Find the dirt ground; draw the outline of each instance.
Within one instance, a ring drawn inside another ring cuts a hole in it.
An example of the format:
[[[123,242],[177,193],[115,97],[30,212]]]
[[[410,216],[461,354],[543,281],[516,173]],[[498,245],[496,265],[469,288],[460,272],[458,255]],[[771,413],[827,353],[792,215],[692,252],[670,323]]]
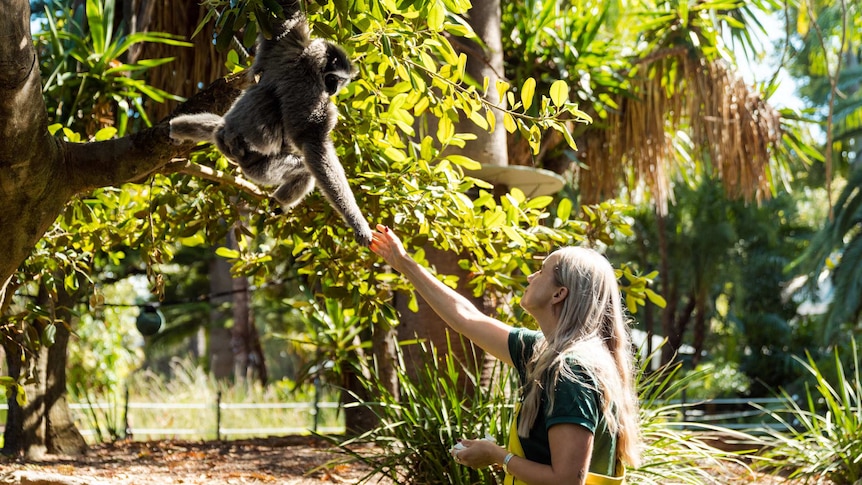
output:
[[[79,457],[48,457],[38,462],[27,462],[0,457],[0,485],[100,485],[197,484],[220,485],[261,484],[305,485],[338,484],[354,484],[368,475],[368,468],[360,464],[343,464],[347,456],[333,450],[327,441],[312,437],[291,436],[219,442],[149,441],[132,441],[92,446],[86,455]],[[713,474],[716,484],[800,485],[802,481],[790,481],[779,477],[753,473],[740,466],[727,464]],[[365,483],[379,485],[391,485],[390,481],[376,476]]]
[[[323,483],[357,483],[369,470],[361,464],[333,464],[345,461],[346,455],[334,452],[329,443],[317,438],[296,436],[247,440],[212,442],[153,441],[149,442],[133,441],[92,446],[86,455],[79,457],[48,457],[36,463],[0,458],[0,485],[82,485],[197,484],[218,485],[261,484],[319,485]],[[381,483],[380,479],[370,483]]]

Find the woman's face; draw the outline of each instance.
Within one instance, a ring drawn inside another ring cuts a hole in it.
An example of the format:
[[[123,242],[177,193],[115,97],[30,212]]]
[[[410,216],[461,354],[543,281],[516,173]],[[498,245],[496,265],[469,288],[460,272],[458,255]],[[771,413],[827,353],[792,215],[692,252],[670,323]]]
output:
[[[544,261],[540,270],[528,276],[528,285],[521,300],[520,305],[529,313],[535,317],[547,312],[553,313],[553,305],[559,301],[559,291],[562,287],[559,284],[555,275],[555,267],[560,256],[556,254],[551,254]]]

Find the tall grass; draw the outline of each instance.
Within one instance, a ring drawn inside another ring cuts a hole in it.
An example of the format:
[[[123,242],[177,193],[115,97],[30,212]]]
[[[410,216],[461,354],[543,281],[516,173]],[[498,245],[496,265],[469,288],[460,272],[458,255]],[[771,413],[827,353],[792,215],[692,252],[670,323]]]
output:
[[[456,362],[449,353],[442,356],[429,344],[417,344],[423,346],[429,357],[418,376],[411,378],[404,371],[403,360],[399,360],[398,377],[401,393],[399,400],[373,379],[364,382],[381,400],[363,404],[374,411],[382,422],[376,429],[340,444],[343,450],[372,468],[367,480],[382,473],[398,484],[501,484],[501,475],[492,469],[474,470],[453,463],[449,451],[458,437],[480,437],[488,433],[500,444],[506,441],[517,383],[513,373],[499,364],[489,385],[480,385],[481,369],[467,367]],[[712,445],[715,440],[732,440],[737,443],[750,443],[752,450],[761,444],[756,438],[748,434],[719,427],[682,421],[685,404],[667,404],[680,398],[686,388],[705,376],[697,373],[682,374],[680,365],[649,374],[642,369],[639,375],[642,433],[646,444],[641,467],[627,471],[627,484],[696,484],[753,482],[755,476],[746,464],[748,452],[722,450]],[[475,393],[471,399],[457,383],[466,377],[475,387]],[[354,447],[361,443],[375,443],[375,448]],[[439,358],[443,365],[435,366]]]
[[[457,361],[451,352],[451,342],[447,342],[450,351],[441,356],[431,343],[413,342],[399,344],[396,351],[399,365],[396,370],[400,396],[394,395],[375,379],[362,378],[362,384],[380,400],[360,404],[371,410],[380,420],[379,426],[357,437],[340,443],[341,450],[369,466],[371,471],[363,482],[382,474],[398,484],[458,484],[497,483],[502,477],[491,469],[477,470],[456,464],[449,453],[458,438],[493,437],[499,444],[505,438],[513,407],[510,399],[512,380],[511,373],[501,364],[496,364],[490,372],[488,382],[482,383],[481,361],[472,367]],[[414,377],[407,374],[401,345],[420,345],[428,358]],[[373,444],[376,451],[354,446],[358,444]]]
[[[745,462],[756,457],[751,453],[762,446],[762,441],[750,434],[732,430],[722,427],[683,420],[686,406],[682,397],[687,388],[704,379],[703,371],[696,371],[683,374],[681,364],[666,366],[650,374],[643,366],[638,375],[638,386],[641,409],[640,424],[645,446],[643,450],[642,463],[639,468],[627,470],[627,483],[648,485],[669,484],[685,484],[754,483],[754,473]],[[743,445],[743,451],[727,451],[712,444],[731,441],[737,446]],[[738,477],[739,469],[747,476]]]
[[[805,394],[799,403],[785,391],[780,392],[786,404],[781,410],[768,412],[786,428],[786,432],[771,432],[771,447],[769,455],[773,460],[772,465],[788,473],[789,478],[797,478],[807,483],[833,483],[841,485],[862,483],[862,380],[860,374],[857,344],[854,338],[851,342],[851,367],[846,369],[836,348],[834,352],[834,372],[827,372],[808,354],[806,360],[797,359],[813,379],[812,384],[805,387]]]
[[[131,432],[134,439],[159,439],[170,438],[193,439],[217,439],[217,419],[221,429],[284,428],[313,430],[316,416],[307,409],[281,409],[277,408],[251,409],[221,409],[221,415],[217,416],[217,402],[229,404],[258,404],[311,403],[314,398],[314,389],[310,386],[297,386],[291,382],[281,381],[265,386],[255,382],[232,383],[218,380],[190,359],[176,359],[171,362],[169,377],[150,371],[141,371],[133,374],[127,381],[128,396],[120,396],[119,392],[90,396],[79,404],[93,404],[85,407],[78,423],[79,428],[90,433],[90,441],[106,441],[126,437],[125,432]],[[343,417],[339,409],[321,408],[317,417],[317,425],[322,428],[343,428]],[[130,408],[127,415],[124,407],[126,399],[133,404],[201,405],[182,409],[170,408]],[[271,434],[263,431],[227,435],[222,437],[236,439]],[[319,399],[323,401],[338,401],[337,391],[327,389]],[[154,429],[168,432],[149,435],[135,430]],[[96,405],[107,402],[107,409]],[[127,417],[130,429],[125,429]]]

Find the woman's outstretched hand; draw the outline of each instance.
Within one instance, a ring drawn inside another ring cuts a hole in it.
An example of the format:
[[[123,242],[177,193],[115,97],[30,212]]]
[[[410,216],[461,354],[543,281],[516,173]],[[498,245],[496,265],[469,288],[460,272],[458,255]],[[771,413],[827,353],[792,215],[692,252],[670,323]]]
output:
[[[400,272],[404,272],[404,264],[411,258],[406,252],[399,238],[386,226],[379,224],[376,227],[377,230],[372,233],[372,240],[369,248],[375,253],[382,257],[393,269]]]

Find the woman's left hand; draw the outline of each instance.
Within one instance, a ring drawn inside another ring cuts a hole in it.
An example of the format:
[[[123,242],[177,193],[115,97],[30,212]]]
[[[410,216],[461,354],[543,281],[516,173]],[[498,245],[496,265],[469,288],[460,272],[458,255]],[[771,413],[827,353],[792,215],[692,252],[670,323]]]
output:
[[[500,458],[506,454],[506,450],[493,442],[486,439],[481,439],[473,440],[463,439],[459,442],[464,448],[454,447],[450,452],[457,463],[474,468],[481,468],[489,466],[499,462]]]

